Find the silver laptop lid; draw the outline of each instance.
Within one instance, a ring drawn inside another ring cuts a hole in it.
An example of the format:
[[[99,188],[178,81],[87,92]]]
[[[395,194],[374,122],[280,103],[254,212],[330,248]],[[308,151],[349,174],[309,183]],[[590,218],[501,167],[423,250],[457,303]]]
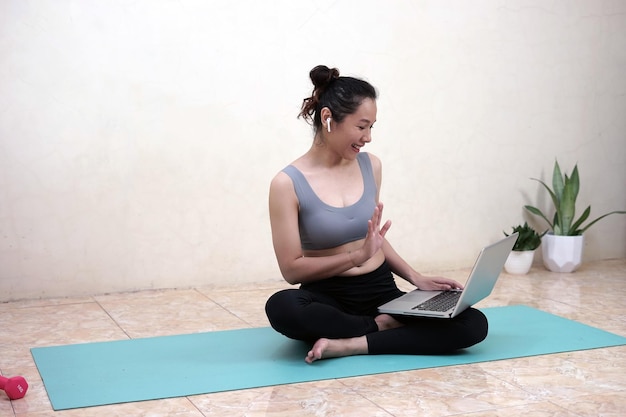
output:
[[[473,267],[460,299],[455,308],[451,316],[453,317],[460,312],[482,300],[490,295],[503,268],[507,258],[513,247],[518,237],[518,233],[513,233],[507,237],[482,249]]]

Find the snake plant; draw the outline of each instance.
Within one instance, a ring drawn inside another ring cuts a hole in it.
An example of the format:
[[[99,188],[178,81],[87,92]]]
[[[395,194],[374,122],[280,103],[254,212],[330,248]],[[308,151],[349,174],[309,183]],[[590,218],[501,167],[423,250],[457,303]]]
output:
[[[528,205],[524,206],[526,210],[535,215],[542,217],[549,225],[552,229],[554,235],[567,236],[572,236],[581,235],[591,226],[603,218],[612,214],[626,214],[626,211],[613,211],[600,216],[583,227],[582,223],[586,221],[590,214],[591,206],[588,206],[579,218],[574,221],[575,213],[575,205],[580,186],[579,173],[576,164],[570,176],[563,175],[559,166],[558,161],[555,161],[552,182],[553,187],[552,189],[541,180],[534,178],[531,179],[539,182],[549,193],[553,202],[555,210],[553,221],[550,221],[538,208]]]

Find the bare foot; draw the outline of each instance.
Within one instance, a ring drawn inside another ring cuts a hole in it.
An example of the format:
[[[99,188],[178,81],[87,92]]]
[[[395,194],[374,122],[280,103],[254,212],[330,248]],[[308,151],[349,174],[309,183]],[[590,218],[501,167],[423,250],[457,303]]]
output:
[[[310,364],[317,360],[330,358],[364,354],[368,353],[367,339],[363,336],[359,337],[346,339],[330,339],[322,338],[317,341],[307,355],[305,361]]]
[[[394,318],[390,315],[386,314],[381,314],[377,316],[376,315],[375,320],[378,326],[379,331],[387,330],[400,327],[405,325]]]

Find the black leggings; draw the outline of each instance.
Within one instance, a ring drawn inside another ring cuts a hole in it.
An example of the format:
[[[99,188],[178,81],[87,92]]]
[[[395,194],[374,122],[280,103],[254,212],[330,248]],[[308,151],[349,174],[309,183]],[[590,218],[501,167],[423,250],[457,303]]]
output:
[[[356,311],[350,306],[333,296],[308,289],[284,289],[271,296],[266,304],[266,313],[273,328],[287,337],[312,343],[322,337],[333,339],[366,336],[369,354],[433,354],[450,352],[469,347],[482,341],[487,336],[488,326],[487,319],[480,311],[470,308],[453,319],[423,318],[400,316],[395,316],[404,326],[379,332],[375,319],[378,314],[375,308],[369,306],[363,311]],[[395,291],[387,290],[374,304],[379,305],[403,293],[393,283]],[[390,276],[391,272],[383,272]]]

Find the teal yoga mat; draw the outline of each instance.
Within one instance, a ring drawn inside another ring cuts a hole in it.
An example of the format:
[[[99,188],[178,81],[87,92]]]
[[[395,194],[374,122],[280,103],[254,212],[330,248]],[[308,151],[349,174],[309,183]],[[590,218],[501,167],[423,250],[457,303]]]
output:
[[[269,328],[257,328],[72,345],[32,348],[31,352],[43,380],[53,408],[57,410],[184,396],[275,385],[481,362],[621,345],[626,344],[626,338],[592,327],[525,306],[508,306],[482,309],[489,319],[490,329],[488,338],[476,346],[450,355],[416,356],[401,355],[357,356],[324,360],[308,365],[303,360],[309,347],[303,343],[288,339]]]

